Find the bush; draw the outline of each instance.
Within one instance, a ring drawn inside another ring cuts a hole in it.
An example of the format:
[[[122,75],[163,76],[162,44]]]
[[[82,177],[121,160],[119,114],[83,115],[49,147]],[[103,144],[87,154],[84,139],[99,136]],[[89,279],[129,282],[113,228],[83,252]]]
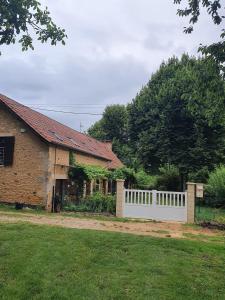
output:
[[[190,173],[188,177],[188,180],[194,182],[203,183],[207,183],[209,176],[209,171],[207,167],[203,167],[203,168],[195,172]]]
[[[157,183],[158,177],[156,176],[150,175],[145,172],[146,171],[140,170],[142,171],[138,171],[136,174],[137,188],[144,189],[155,189],[157,185]]]
[[[158,177],[157,182],[157,188],[158,190],[173,191],[179,191],[181,186],[179,171],[177,167],[173,165],[167,164],[164,166],[159,168],[160,174]]]
[[[116,210],[116,200],[115,196],[109,195],[104,195],[101,193],[97,192],[90,196],[86,199],[81,200],[79,204],[70,204],[64,207],[64,210],[68,211],[83,212],[104,213],[106,213],[115,214]]]
[[[210,196],[214,197],[215,201],[215,204],[218,204],[225,205],[225,166],[219,166],[221,167],[217,167],[214,171],[210,173],[207,187],[206,188],[206,192],[208,192]]]
[[[117,169],[112,172],[112,174],[111,179],[115,180],[120,179],[124,179],[125,181],[125,185],[127,188],[135,184],[136,184],[136,176],[134,169],[125,167],[124,167]]]

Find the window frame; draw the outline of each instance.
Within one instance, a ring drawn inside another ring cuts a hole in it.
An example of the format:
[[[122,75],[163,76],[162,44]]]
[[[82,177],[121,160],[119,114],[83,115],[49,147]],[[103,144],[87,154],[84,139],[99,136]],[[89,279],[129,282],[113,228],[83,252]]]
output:
[[[3,167],[5,164],[5,146],[0,146],[0,167]],[[1,150],[2,152],[2,160],[1,157]]]
[[[0,167],[10,167],[13,165],[14,157],[15,140],[15,136],[7,135],[9,136],[4,135],[6,136],[0,136],[0,148],[3,149],[4,149],[3,159],[1,162]]]
[[[100,179],[96,179],[95,181],[94,190],[96,192],[101,192],[101,180]]]

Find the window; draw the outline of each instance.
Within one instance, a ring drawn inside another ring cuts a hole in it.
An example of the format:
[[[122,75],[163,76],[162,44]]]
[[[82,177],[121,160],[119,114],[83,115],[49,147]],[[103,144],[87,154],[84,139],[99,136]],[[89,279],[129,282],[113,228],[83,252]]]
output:
[[[15,137],[9,136],[11,137],[0,137],[0,166],[11,166],[13,163],[14,145],[15,141]]]
[[[95,184],[94,191],[97,192],[101,191],[101,183],[99,179],[98,178],[95,182]]]
[[[0,166],[3,166],[4,165],[4,161],[5,149],[4,147],[0,147]]]

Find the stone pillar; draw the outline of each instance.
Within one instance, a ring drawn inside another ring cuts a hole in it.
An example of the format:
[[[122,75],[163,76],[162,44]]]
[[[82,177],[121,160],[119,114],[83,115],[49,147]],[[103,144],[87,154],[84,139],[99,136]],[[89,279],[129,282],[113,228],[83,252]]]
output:
[[[109,194],[108,187],[108,180],[106,180],[105,183],[105,194],[108,195]]]
[[[187,185],[187,223],[194,223],[195,221],[195,206],[196,188],[196,184],[194,183],[188,182]]]
[[[83,183],[83,199],[85,199],[87,195],[87,183],[85,180]]]
[[[116,190],[116,216],[119,217],[123,217],[123,212],[124,196],[124,180],[120,179],[119,179],[115,181],[117,182]]]
[[[90,195],[93,195],[94,184],[94,180],[91,180],[90,185]]]
[[[108,180],[104,179],[103,182],[103,186],[102,190],[104,195],[108,195]]]

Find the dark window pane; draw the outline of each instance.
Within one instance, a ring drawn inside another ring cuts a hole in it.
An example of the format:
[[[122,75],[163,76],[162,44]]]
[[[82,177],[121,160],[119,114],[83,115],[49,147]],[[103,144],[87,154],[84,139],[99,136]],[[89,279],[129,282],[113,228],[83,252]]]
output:
[[[2,157],[3,163],[2,165],[7,166],[11,166],[13,163],[14,146],[15,142],[15,137],[11,137],[12,136],[8,137],[0,137],[0,148],[2,149],[0,153],[0,166],[1,164],[1,157]],[[4,158],[3,156],[4,154]],[[1,155],[2,153],[2,156]]]
[[[4,165],[5,150],[5,148],[4,147],[0,147],[0,166]]]

